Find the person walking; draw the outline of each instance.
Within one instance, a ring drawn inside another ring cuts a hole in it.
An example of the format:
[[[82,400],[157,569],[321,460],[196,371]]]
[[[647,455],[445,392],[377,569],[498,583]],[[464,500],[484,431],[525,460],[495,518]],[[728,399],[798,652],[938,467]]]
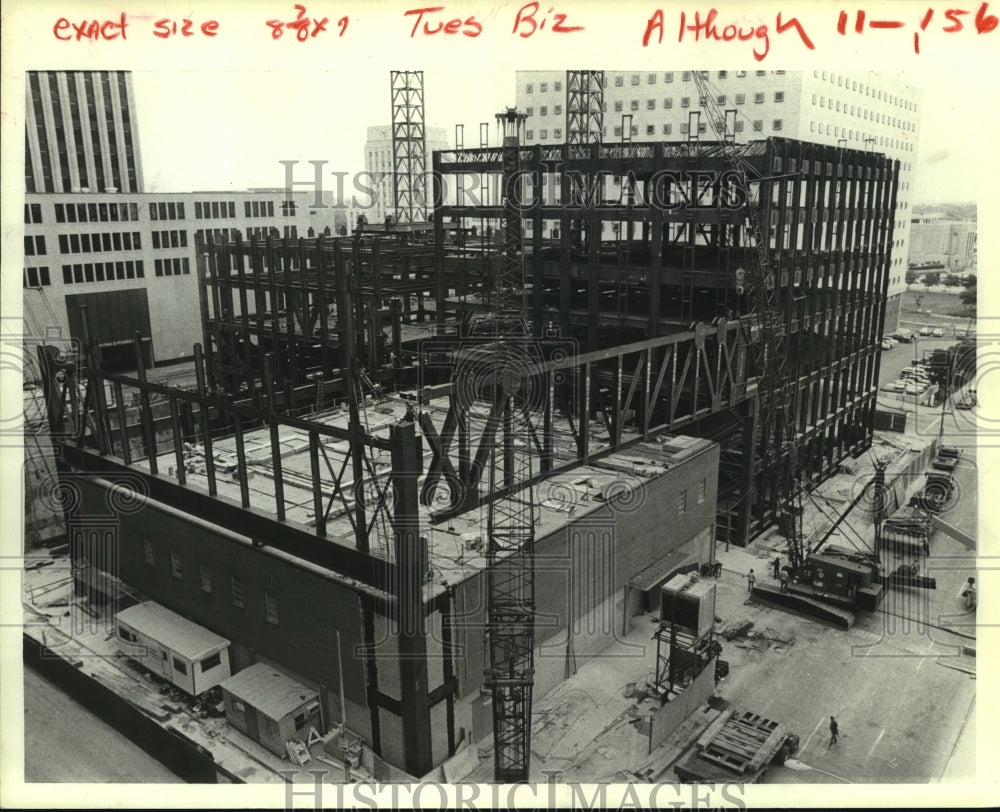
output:
[[[752,592],[754,586],[755,578],[754,570],[751,568],[748,573],[747,577],[748,581],[748,592]]]
[[[773,573],[773,578],[778,579],[779,578],[781,563],[780,556],[776,556],[772,563]]]
[[[789,573],[787,569],[782,569],[779,574],[781,592],[783,593],[787,592]]]
[[[839,727],[835,717],[831,715],[830,720],[830,728],[831,736],[828,748],[839,742]]]
[[[970,576],[965,584],[961,593],[961,597],[965,599],[965,608],[968,610],[974,610],[977,605],[977,589],[974,577]]]

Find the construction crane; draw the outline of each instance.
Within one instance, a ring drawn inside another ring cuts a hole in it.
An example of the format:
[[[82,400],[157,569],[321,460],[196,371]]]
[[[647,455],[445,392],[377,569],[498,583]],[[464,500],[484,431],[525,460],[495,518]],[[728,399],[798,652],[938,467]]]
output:
[[[495,284],[491,286],[485,311],[474,315],[466,330],[472,344],[461,350],[456,367],[456,389],[472,392],[474,399],[490,407],[482,441],[491,443],[488,483],[493,498],[489,501],[487,527],[487,642],[490,663],[485,676],[493,702],[495,780],[506,783],[527,781],[529,772],[534,653],[535,598],[534,593],[534,510],[532,486],[520,487],[531,478],[530,433],[526,397],[534,364],[522,300],[525,288],[517,187],[520,181],[519,131],[526,117],[510,107],[495,117],[503,129],[502,158],[502,202],[503,218]]]
[[[756,171],[742,156],[735,143],[735,127],[728,133],[727,120],[736,110],[724,111],[719,107],[705,71],[692,71],[701,104],[708,112],[708,121],[726,158],[739,177],[745,178],[747,199],[742,232],[746,266],[743,276],[750,307],[749,313],[740,314],[742,320],[750,322],[750,344],[758,377],[758,424],[761,430],[764,467],[772,488],[778,525],[786,540],[790,568],[793,572],[803,566],[805,555],[802,527],[802,491],[797,438],[795,433],[794,384],[787,371],[787,324],[779,302],[778,284],[769,260],[767,240],[762,232],[759,211],[766,198],[759,194],[757,200],[752,197],[752,180],[758,181],[758,193],[765,178],[755,177]],[[699,128],[697,118],[701,113],[690,113],[689,139],[697,144]],[[740,239],[740,230],[738,226],[733,233],[734,245]],[[766,480],[762,485],[765,498],[768,485]]]

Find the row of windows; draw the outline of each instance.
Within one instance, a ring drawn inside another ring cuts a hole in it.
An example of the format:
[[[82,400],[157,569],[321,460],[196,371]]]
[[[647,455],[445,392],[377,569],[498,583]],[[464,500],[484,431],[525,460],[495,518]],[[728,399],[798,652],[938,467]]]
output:
[[[104,262],[67,265],[62,265],[63,280],[65,284],[77,284],[87,282],[99,282],[129,279],[144,278],[144,264],[142,260],[130,261]]]
[[[236,575],[230,575],[229,582],[231,603],[236,607],[242,609],[246,607],[246,596],[242,578]],[[264,612],[266,620],[273,625],[279,625],[279,607],[277,599],[269,590],[264,589]],[[203,563],[199,563],[199,581],[201,591],[211,595],[214,591],[214,587],[210,569]],[[182,563],[177,551],[170,549],[171,575],[176,579],[182,581],[184,576]],[[155,554],[151,539],[144,539],[144,555],[146,564],[155,565]]]
[[[67,222],[98,222],[139,221],[138,203],[99,203],[55,204],[56,221],[60,223]]]
[[[239,229],[198,229],[195,234],[196,241],[200,240],[206,242],[211,238],[213,242],[218,243],[233,241],[234,243],[239,233]]]
[[[164,276],[170,276],[186,274],[190,274],[190,263],[187,257],[175,258],[156,259],[153,263],[156,277]]]
[[[149,203],[150,220],[168,220],[185,219],[185,211],[183,202],[167,202],[153,203]]]
[[[659,73],[646,73],[646,84],[657,84]],[[641,76],[637,73],[630,75],[630,85],[635,86],[640,84]],[[623,87],[625,83],[625,76],[617,75],[614,81],[615,87]],[[674,81],[674,72],[664,72],[663,81],[668,84]],[[692,72],[684,71],[681,76],[682,80],[687,82],[692,80]],[[544,93],[548,91],[548,82],[540,82],[539,87],[539,92]],[[717,73],[719,79],[729,79],[729,72],[722,70]],[[743,70],[735,72],[736,78],[746,78],[748,71]],[[526,93],[534,93],[534,83],[526,83]],[[553,90],[559,92],[562,88],[562,83],[557,81],[553,83]],[[759,70],[754,73],[759,77],[767,76],[768,71]],[[707,79],[709,75],[709,71],[702,71],[702,76]],[[784,69],[773,72],[778,75],[785,74]]]
[[[837,86],[860,93],[877,100],[915,112],[918,108],[917,103],[887,92],[883,90],[876,89],[863,83],[859,84],[857,80],[848,79],[844,75],[823,70],[821,77],[823,81],[836,82]],[[820,78],[820,71],[814,69],[813,73],[815,78]]]
[[[24,236],[24,252],[26,256],[43,255],[47,253],[44,236]]]
[[[48,265],[39,267],[28,267],[24,269],[23,280],[23,287],[28,288],[36,288],[50,285],[51,283]]]
[[[42,224],[41,204],[26,204],[24,206],[24,224]]]
[[[235,218],[235,201],[206,201],[194,203],[196,219],[202,219]]]
[[[273,201],[245,201],[244,205],[246,217],[274,217],[274,205]]]
[[[111,251],[134,250],[141,250],[141,232],[120,232],[106,233],[59,235],[60,252],[64,254],[73,253],[107,252]]]
[[[853,116],[857,114],[865,120],[869,120],[879,124],[885,124],[903,129],[907,131],[916,131],[916,125],[912,122],[908,122],[896,117],[891,117],[875,112],[863,107],[848,104],[843,102],[843,112]],[[830,97],[818,96],[819,107],[841,112],[841,102]],[[817,94],[812,94],[812,105],[817,105]]]
[[[171,230],[173,231],[152,232],[152,244],[154,249],[165,248],[170,248],[187,247],[187,232],[183,231]]]
[[[783,103],[785,96],[784,91],[775,91],[772,100],[776,103]],[[656,98],[647,98],[645,105],[646,110],[655,110],[657,106]],[[735,105],[743,105],[746,101],[746,93],[739,93],[734,96]],[[673,98],[668,97],[663,99],[661,106],[665,109],[673,109]],[[756,92],[754,96],[754,103],[760,104],[764,102],[766,97],[764,92]],[[691,97],[681,97],[679,106],[686,108],[691,107]],[[614,102],[614,112],[624,112],[624,102],[620,100]],[[640,100],[633,99],[629,102],[631,111],[638,111],[640,107]],[[716,99],[717,104],[724,105],[728,102],[726,94],[719,94]],[[562,105],[553,105],[553,115],[562,115]],[[548,106],[542,105],[539,109],[540,116],[548,116]],[[699,106],[704,107],[708,106],[706,96],[699,96]],[[528,106],[525,113],[530,117],[534,114],[534,107]]]
[[[677,518],[686,515],[688,504],[688,498],[687,490],[683,489],[678,493],[677,510]],[[706,480],[702,479],[698,485],[696,493],[697,504],[704,504],[706,497]]]
[[[864,141],[866,143],[870,140],[873,145],[898,149],[912,152],[913,144],[897,139],[887,138],[883,136],[866,136],[862,131],[834,125],[810,121],[810,132],[821,135],[825,135],[852,140]]]
[[[775,132],[783,131],[783,119],[772,119],[771,124],[771,130]],[[752,125],[753,132],[763,132],[765,120],[753,120]],[[672,135],[672,123],[663,123],[661,127],[661,135]],[[656,124],[646,124],[645,129],[646,136],[656,136]],[[680,123],[678,132],[683,135],[689,134],[689,123]],[[613,126],[612,132],[615,137],[621,137],[624,129],[621,125]],[[735,132],[744,132],[744,121],[738,119],[735,123]],[[539,139],[546,140],[549,136],[549,130],[543,128],[538,131]],[[561,137],[561,129],[556,128],[552,130],[552,138],[558,141]],[[707,133],[707,124],[699,121],[698,133]],[[639,135],[639,125],[631,125],[631,136]],[[534,138],[535,130],[526,130],[526,137],[529,141]],[[609,132],[609,128],[605,127],[604,132],[605,137]]]

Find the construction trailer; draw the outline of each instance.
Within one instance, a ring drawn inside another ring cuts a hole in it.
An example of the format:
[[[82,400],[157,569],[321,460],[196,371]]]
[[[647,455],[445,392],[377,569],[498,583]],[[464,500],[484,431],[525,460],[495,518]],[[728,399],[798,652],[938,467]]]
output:
[[[146,601],[119,612],[115,617],[118,650],[125,656],[192,696],[198,696],[230,677],[229,640],[196,623],[152,601]]]
[[[226,719],[229,724],[281,757],[286,757],[286,744],[291,741],[307,742],[312,728],[319,730],[321,726],[319,696],[318,692],[296,681],[277,669],[264,663],[257,663],[244,669],[221,683]]]

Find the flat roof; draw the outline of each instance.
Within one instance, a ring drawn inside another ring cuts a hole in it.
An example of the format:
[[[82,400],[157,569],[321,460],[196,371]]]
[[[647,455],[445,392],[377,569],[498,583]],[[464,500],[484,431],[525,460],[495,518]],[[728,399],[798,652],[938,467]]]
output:
[[[301,684],[274,668],[263,663],[257,663],[246,668],[221,683],[221,688],[275,721],[280,720],[303,705],[317,698],[317,692]]]
[[[607,508],[606,498],[638,488],[713,447],[712,441],[703,438],[664,434],[550,477],[534,487],[536,540],[543,538],[584,515]],[[441,510],[443,504],[419,505],[420,533],[427,539],[429,564],[434,577],[424,588],[428,597],[487,568],[485,539],[488,511],[486,505],[432,525],[431,515]],[[317,544],[334,542],[355,549],[356,545],[352,520],[353,494],[352,467],[342,465],[349,448],[348,442],[322,436],[320,460],[326,518],[326,538],[317,536]],[[286,521],[309,529],[316,528],[308,433],[295,427],[281,426],[278,432]],[[268,427],[244,432],[244,452],[247,462],[250,509],[276,517],[273,458]],[[416,403],[416,391],[406,393],[412,400],[393,393],[380,400],[368,398],[362,411],[368,433],[387,437],[389,426],[403,420],[408,406]],[[212,440],[218,494],[239,504],[241,497],[236,471],[235,439],[231,436]],[[203,444],[185,444],[186,486],[208,493]],[[389,523],[374,522],[368,551],[375,557],[393,561],[393,540]],[[575,460],[576,441],[569,431],[556,429],[553,438],[553,467]],[[349,415],[346,404],[311,414],[310,421],[347,429]],[[385,486],[392,468],[389,451],[371,449],[373,467],[381,488]],[[443,396],[417,407],[431,413],[435,425],[442,426],[450,402]],[[609,432],[601,420],[590,420],[589,429],[592,452],[606,446]],[[418,487],[422,488],[433,458],[432,443],[422,437],[423,461]],[[173,450],[159,453],[158,468],[165,473],[177,464]],[[342,472],[341,487],[348,504],[330,497],[335,492],[331,471]],[[473,417],[484,421],[489,407],[476,405],[472,410]],[[458,441],[452,443],[449,455],[457,471]],[[622,432],[623,442],[640,436],[627,427]],[[485,474],[479,488],[484,495],[489,487]],[[148,461],[139,460],[133,466],[148,470]],[[436,494],[444,494],[448,487],[442,479]],[[418,422],[417,435],[423,436]]]
[[[228,646],[230,641],[168,609],[154,602],[148,601],[121,611],[116,615],[116,619],[126,624],[136,631],[158,642],[188,660],[197,661],[205,656]]]

